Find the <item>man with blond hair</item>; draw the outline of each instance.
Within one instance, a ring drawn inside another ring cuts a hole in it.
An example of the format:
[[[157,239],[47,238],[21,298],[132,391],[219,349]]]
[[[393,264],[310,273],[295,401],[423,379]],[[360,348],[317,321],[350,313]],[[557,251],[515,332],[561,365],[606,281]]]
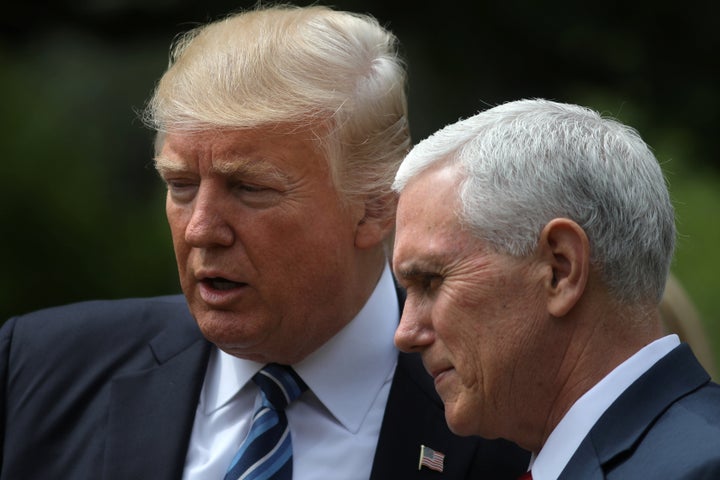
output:
[[[4,409],[1,479],[297,479],[381,479],[442,478],[511,478],[522,469],[525,453],[506,442],[456,437],[445,426],[441,404],[416,355],[399,354],[391,343],[402,303],[389,269],[385,248],[394,225],[395,197],[390,187],[396,169],[409,147],[404,71],[394,36],[371,17],[316,7],[276,7],[240,13],[196,29],[180,38],[173,48],[171,62],[148,105],[144,120],[157,131],[155,166],[167,186],[166,208],[184,296],[85,303],[37,312],[9,320],[0,334],[0,354]]]

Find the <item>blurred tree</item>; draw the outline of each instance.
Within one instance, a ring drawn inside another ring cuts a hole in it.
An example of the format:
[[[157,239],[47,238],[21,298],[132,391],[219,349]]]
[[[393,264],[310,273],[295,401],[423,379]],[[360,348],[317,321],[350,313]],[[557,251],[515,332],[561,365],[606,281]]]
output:
[[[0,88],[3,97],[0,121],[0,180],[0,249],[5,255],[0,283],[0,320],[23,311],[88,298],[163,294],[178,290],[173,256],[163,212],[163,190],[152,169],[152,134],[139,123],[137,115],[167,64],[169,44],[178,33],[237,9],[252,7],[256,1],[122,0],[60,0],[51,4],[19,3],[5,7],[0,22]],[[713,346],[720,353],[720,301],[715,270],[719,266],[720,224],[720,166],[712,140],[720,109],[718,4],[709,0],[691,0],[682,4],[639,2],[580,3],[567,0],[548,2],[513,0],[434,4],[404,0],[339,0],[332,3],[336,8],[373,14],[400,37],[410,73],[410,117],[415,141],[444,125],[498,103],[521,97],[543,97],[587,105],[635,126],[654,149],[670,180],[681,234],[674,271],[692,297],[713,336]]]

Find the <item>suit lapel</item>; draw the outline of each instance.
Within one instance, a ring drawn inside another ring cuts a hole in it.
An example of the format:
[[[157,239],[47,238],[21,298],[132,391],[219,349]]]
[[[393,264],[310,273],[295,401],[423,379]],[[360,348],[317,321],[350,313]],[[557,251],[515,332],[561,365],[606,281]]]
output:
[[[525,472],[529,459],[529,453],[505,440],[488,441],[477,437],[459,437],[451,433],[445,421],[444,406],[434,387],[434,382],[423,366],[419,354],[400,353],[387,403],[371,472],[370,480],[423,479],[437,480],[441,478],[456,479],[515,479]],[[422,444],[445,455],[443,473],[419,467]],[[405,291],[396,284],[401,315],[406,296]]]
[[[444,413],[440,399],[436,396],[431,379],[422,366],[419,355],[400,353],[386,408],[371,475],[370,480],[439,478],[437,472],[424,468],[418,470],[421,444],[446,454],[443,478],[464,478],[477,444],[467,439],[463,441],[449,432],[445,423]]]
[[[434,388],[432,380],[425,370],[419,355],[400,353],[386,406],[371,473],[370,480],[380,480],[438,478],[438,472],[426,468],[418,469],[421,444],[446,454],[445,467],[446,478],[465,478],[465,474],[459,474],[469,463],[476,446],[473,441],[457,442],[457,438],[450,433],[445,422],[443,405]],[[401,316],[406,296],[405,291],[396,284],[396,288]],[[450,471],[459,472],[450,476]]]
[[[583,441],[576,451],[568,464],[557,479],[560,480],[574,480],[578,479],[589,480],[603,480],[605,477],[602,468],[601,461],[593,444],[592,439],[589,434]]]
[[[112,384],[109,414],[104,479],[151,478],[155,480],[168,480],[181,478],[198,400],[202,385],[210,349],[193,322],[183,324],[182,331],[163,332],[153,339],[149,346],[157,363],[155,367],[124,375],[115,379]]]
[[[665,410],[677,400],[709,382],[710,378],[695,358],[687,344],[682,344],[660,360],[625,391],[600,418],[569,462],[559,479],[593,478],[593,472],[602,475],[602,466],[611,462],[621,455],[628,455],[637,445],[645,433]]]

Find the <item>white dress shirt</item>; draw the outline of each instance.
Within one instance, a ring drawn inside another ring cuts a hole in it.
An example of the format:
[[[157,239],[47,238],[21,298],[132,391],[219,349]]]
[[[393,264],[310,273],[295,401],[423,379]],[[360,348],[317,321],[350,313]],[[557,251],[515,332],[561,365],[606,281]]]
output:
[[[538,454],[532,456],[530,464],[532,472],[533,480],[556,480],[575,452],[594,425],[615,400],[635,381],[659,360],[680,344],[678,335],[672,334],[650,343],[613,370],[575,402],[552,432]]]
[[[393,344],[393,336],[399,320],[398,299],[390,271],[387,265],[379,282],[365,306],[346,327],[314,353],[293,367],[310,388],[286,410],[292,437],[293,453],[293,478],[301,480],[339,478],[365,480],[369,477],[398,353]],[[252,415],[260,399],[259,389],[250,379],[264,365],[231,356],[215,348],[211,355],[196,414],[183,476],[184,480],[222,480],[227,467],[249,430]]]

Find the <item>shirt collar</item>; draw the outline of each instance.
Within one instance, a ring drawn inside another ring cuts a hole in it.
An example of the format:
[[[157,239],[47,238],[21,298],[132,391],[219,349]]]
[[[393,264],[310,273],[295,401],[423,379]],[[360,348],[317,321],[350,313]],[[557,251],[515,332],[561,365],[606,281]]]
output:
[[[357,432],[382,386],[391,375],[397,360],[397,351],[393,344],[393,336],[399,320],[399,310],[398,299],[389,267],[386,265],[380,280],[368,301],[355,318],[342,330],[312,354],[295,366],[296,370],[327,409],[351,432]]]
[[[393,344],[393,336],[399,320],[399,308],[397,295],[389,267],[387,264],[373,293],[356,317],[338,333],[304,360],[293,366],[319,400],[344,427],[352,432],[357,432],[385,381],[390,378],[397,359],[397,351]],[[202,412],[209,414],[227,404],[251,379],[264,365],[232,356],[215,348],[211,354],[200,402]]]
[[[539,453],[531,458],[532,475],[536,480],[553,479],[557,478],[570,460],[580,444],[603,414],[624,391],[659,360],[680,344],[678,335],[672,334],[655,341],[644,347],[613,370],[575,402],[551,433]]]
[[[207,415],[211,414],[231,401],[236,394],[242,389],[261,368],[263,364],[231,356],[216,347],[212,349],[200,398],[200,408]]]

